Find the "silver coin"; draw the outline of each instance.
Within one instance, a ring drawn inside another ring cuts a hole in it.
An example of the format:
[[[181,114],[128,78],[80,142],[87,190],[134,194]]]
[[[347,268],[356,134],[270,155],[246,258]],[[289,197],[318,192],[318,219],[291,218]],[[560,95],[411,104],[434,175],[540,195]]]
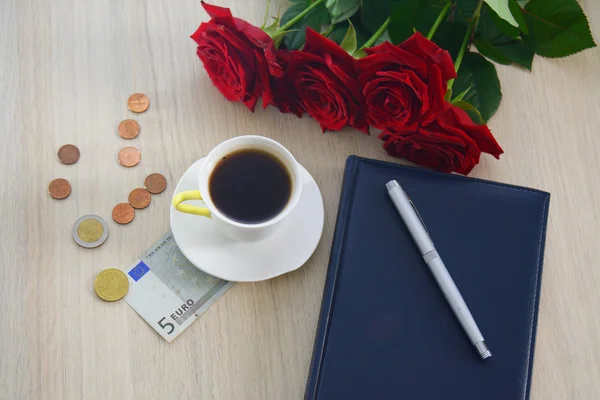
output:
[[[108,236],[108,225],[106,221],[100,217],[95,215],[87,215],[78,219],[74,225],[72,231],[72,235],[75,242],[82,247],[87,248],[95,248],[103,244],[106,240]]]

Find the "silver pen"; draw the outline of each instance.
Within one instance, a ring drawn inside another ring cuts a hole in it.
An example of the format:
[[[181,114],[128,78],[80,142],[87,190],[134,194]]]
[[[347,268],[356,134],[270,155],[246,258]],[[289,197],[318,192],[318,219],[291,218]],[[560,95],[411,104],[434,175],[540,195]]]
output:
[[[444,264],[442,260],[437,252],[421,218],[413,204],[396,180],[391,180],[386,185],[389,195],[409,231],[421,254],[438,284],[453,311],[470,340],[477,350],[482,359],[488,358],[492,355],[486,344],[484,339],[465,302]]]

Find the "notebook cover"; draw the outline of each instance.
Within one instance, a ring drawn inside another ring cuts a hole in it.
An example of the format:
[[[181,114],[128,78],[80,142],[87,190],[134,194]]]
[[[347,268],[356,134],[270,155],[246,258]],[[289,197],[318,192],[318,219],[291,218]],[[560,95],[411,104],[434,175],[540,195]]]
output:
[[[347,161],[335,232],[305,399],[322,400],[410,399],[505,400],[527,399],[529,396],[549,199],[549,193],[531,189],[454,175],[444,174],[351,156]],[[493,355],[490,359],[482,361],[451,310],[387,194],[384,184],[395,178],[412,199],[426,225],[438,251],[472,313]]]

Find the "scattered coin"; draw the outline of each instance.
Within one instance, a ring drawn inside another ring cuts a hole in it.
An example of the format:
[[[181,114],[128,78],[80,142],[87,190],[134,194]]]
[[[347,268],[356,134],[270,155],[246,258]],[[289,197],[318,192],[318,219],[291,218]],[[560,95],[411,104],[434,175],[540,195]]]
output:
[[[129,195],[128,199],[130,204],[133,208],[140,209],[146,208],[150,204],[151,200],[151,194],[145,189],[141,188],[137,188],[132,191]]]
[[[119,151],[118,156],[118,160],[120,164],[126,167],[132,167],[137,165],[141,160],[141,155],[138,149],[134,147],[126,147]]]
[[[87,219],[80,223],[77,229],[77,234],[79,238],[88,243],[94,242],[100,239],[103,233],[103,229],[102,224],[98,221],[94,219]]]
[[[58,157],[61,162],[66,165],[70,165],[75,163],[79,160],[80,156],[80,152],[76,145],[68,144],[61,147],[58,152]]]
[[[150,102],[148,97],[145,94],[137,93],[130,96],[128,100],[128,108],[132,111],[138,113],[144,112],[148,109]]]
[[[138,136],[140,132],[140,126],[138,122],[131,119],[127,119],[123,121],[118,125],[118,132],[121,137],[125,139],[132,139]]]
[[[165,177],[161,174],[157,173],[153,173],[146,178],[144,183],[145,187],[150,193],[154,194],[158,194],[162,192],[166,189],[167,185],[167,181]]]
[[[120,300],[128,293],[129,283],[127,276],[121,271],[117,269],[108,269],[99,273],[95,279],[94,284],[94,289],[98,297],[105,301],[110,302]]]
[[[63,199],[69,196],[71,192],[71,185],[67,180],[60,178],[54,180],[49,184],[48,189],[49,193],[53,199]]]
[[[85,248],[94,248],[103,244],[106,240],[108,236],[108,224],[101,217],[94,215],[88,215],[80,218],[75,224],[72,231],[72,236],[76,243]]]
[[[126,203],[121,203],[116,205],[113,209],[112,213],[112,217],[114,221],[120,224],[128,224],[134,219],[135,215],[135,210],[130,204]]]

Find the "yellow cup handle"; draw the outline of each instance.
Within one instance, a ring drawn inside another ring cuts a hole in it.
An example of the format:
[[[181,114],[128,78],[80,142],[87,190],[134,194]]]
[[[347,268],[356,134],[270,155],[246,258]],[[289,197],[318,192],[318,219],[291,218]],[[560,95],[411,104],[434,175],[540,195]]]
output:
[[[173,201],[173,205],[178,211],[182,212],[206,217],[211,218],[211,214],[209,209],[204,207],[200,207],[182,203],[189,200],[202,200],[202,196],[200,192],[201,191],[194,190],[190,191],[185,191],[178,194],[174,196]]]

